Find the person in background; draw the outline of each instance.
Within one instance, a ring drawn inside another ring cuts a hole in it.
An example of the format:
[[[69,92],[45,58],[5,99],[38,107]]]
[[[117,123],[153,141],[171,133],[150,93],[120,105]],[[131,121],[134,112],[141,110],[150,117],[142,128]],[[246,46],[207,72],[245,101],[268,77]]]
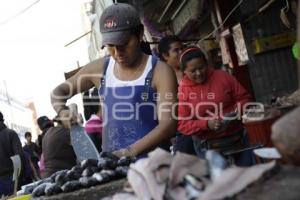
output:
[[[165,62],[170,66],[171,66],[174,71],[176,74],[178,85],[181,80],[183,76],[183,74],[180,68],[180,60],[179,62],[180,55],[182,51],[183,46],[182,43],[178,37],[174,35],[169,35],[171,36],[166,36],[161,39],[158,45],[158,54],[160,59]]]
[[[23,173],[20,175],[19,180],[19,184],[20,186],[25,185],[31,183],[40,179],[39,171],[31,160],[31,156],[28,152],[24,151],[23,150],[24,160]]]
[[[37,119],[37,123],[39,127],[42,132],[39,136],[38,134],[37,142],[36,142],[39,148],[39,154],[43,153],[42,152],[42,142],[43,138],[45,135],[48,129],[54,126],[53,122],[46,116],[42,116]]]
[[[92,93],[90,97],[87,98],[89,98],[88,103],[86,100],[86,107],[88,107],[89,114],[88,119],[85,125],[85,130],[86,132],[93,142],[98,151],[101,152],[102,150],[101,146],[102,142],[102,112],[100,104],[100,100],[98,95],[98,91],[97,88],[94,88]]]
[[[76,157],[75,153],[71,144],[70,134],[70,130],[63,127],[60,122],[58,117],[56,120],[58,122],[56,126],[53,126],[49,128],[44,136],[42,145],[43,147],[42,152],[44,165],[44,169],[41,173],[42,178],[46,178],[50,176],[54,173],[58,171],[66,169],[70,169],[76,165]]]
[[[75,120],[74,116],[66,106],[66,101],[73,96],[78,93],[89,90],[90,88],[97,87],[101,98],[101,104],[103,111],[102,151],[112,152],[119,157],[126,156],[146,156],[148,152],[168,141],[171,137],[175,135],[177,125],[176,116],[173,115],[173,105],[177,103],[177,83],[175,75],[172,69],[164,63],[159,61],[153,56],[143,53],[141,47],[141,43],[143,39],[144,27],[141,22],[138,11],[131,5],[123,3],[115,3],[104,10],[100,18],[100,30],[102,38],[102,46],[107,48],[110,58],[100,58],[82,67],[80,71],[54,89],[51,95],[51,100],[53,107],[60,117],[64,119],[63,123],[65,127],[70,128],[71,123]],[[130,111],[133,106],[134,112]]]
[[[174,35],[168,35],[170,36],[163,37],[158,44],[159,58],[165,62],[170,66],[171,66],[174,71],[176,74],[177,80],[178,85],[183,77],[183,73],[180,68],[180,54],[182,53],[183,45],[178,37]],[[192,138],[191,136],[187,136],[182,134],[178,131],[177,130],[176,137],[172,139],[173,151],[177,153],[177,151],[194,155],[196,154],[194,150]]]
[[[37,142],[38,148],[39,146],[40,161],[38,162],[40,175],[41,175],[41,177],[44,172],[45,168],[44,157],[42,153],[42,142],[45,135],[49,128],[53,127],[54,125],[53,121],[51,120],[46,116],[42,116],[37,119],[37,123],[39,127],[42,132],[39,136],[38,134]]]
[[[93,113],[87,122],[86,122],[85,126],[85,130],[88,135],[93,142],[98,151],[101,152],[102,150],[101,146],[102,140],[102,119],[100,111],[100,105],[98,110],[94,115]]]
[[[33,142],[32,141],[32,136],[30,132],[25,132],[25,136],[26,142],[24,146],[23,145],[23,150],[28,153],[31,161],[37,171],[39,171],[38,163],[39,161],[39,149],[37,145]]]
[[[234,77],[227,73],[221,70],[216,70],[212,67],[208,65],[207,60],[203,52],[197,47],[188,47],[183,52],[180,58],[182,69],[184,76],[179,86],[179,130],[182,134],[193,136],[195,150],[198,156],[203,158],[207,149],[216,149],[223,152],[229,149],[239,148],[247,144],[246,137],[242,124],[240,120],[231,120],[228,126],[224,127],[223,119],[230,114],[234,114],[235,119],[239,118],[240,113],[235,113],[239,108],[243,108],[244,105],[252,99],[248,93]],[[253,164],[253,156],[252,151],[245,151],[233,155],[234,163],[241,166],[248,166]]]
[[[14,168],[13,165],[11,158],[12,156],[19,155],[21,159],[22,163],[22,166],[24,166],[24,157],[21,143],[19,138],[17,134],[14,130],[7,128],[7,127],[4,123],[4,118],[2,113],[0,111],[0,198],[2,195],[7,196],[13,194],[14,188],[14,183],[12,179],[13,175]]]

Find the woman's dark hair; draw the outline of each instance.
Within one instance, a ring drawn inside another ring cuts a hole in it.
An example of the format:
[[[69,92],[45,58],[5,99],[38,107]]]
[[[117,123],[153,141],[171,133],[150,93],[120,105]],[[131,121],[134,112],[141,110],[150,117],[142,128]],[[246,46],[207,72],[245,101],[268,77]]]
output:
[[[202,58],[207,64],[207,60],[205,55],[201,49],[197,47],[191,46],[186,48],[185,48],[182,53],[180,57],[180,66],[182,71],[184,71],[186,68],[186,63],[195,58]]]
[[[158,45],[159,58],[163,61],[167,61],[163,58],[163,54],[168,54],[168,53],[170,49],[170,45],[175,42],[181,42],[179,38],[178,37],[174,35],[169,35],[171,36],[166,36],[161,39]]]

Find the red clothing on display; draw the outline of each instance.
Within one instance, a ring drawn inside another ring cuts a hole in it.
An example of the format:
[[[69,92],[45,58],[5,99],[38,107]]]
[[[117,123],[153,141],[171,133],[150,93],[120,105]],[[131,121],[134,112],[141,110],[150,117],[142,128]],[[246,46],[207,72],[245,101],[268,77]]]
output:
[[[205,139],[218,138],[227,135],[241,129],[243,125],[237,124],[229,127],[224,131],[219,133],[209,130],[207,123],[208,121],[207,117],[212,116],[210,117],[221,118],[226,114],[234,111],[239,107],[242,113],[244,104],[250,101],[251,97],[248,93],[235,78],[226,72],[221,70],[215,70],[209,67],[206,81],[202,84],[196,83],[192,81],[185,75],[180,83],[178,93],[179,103],[178,112],[179,120],[178,130],[185,135],[196,135],[201,139]]]

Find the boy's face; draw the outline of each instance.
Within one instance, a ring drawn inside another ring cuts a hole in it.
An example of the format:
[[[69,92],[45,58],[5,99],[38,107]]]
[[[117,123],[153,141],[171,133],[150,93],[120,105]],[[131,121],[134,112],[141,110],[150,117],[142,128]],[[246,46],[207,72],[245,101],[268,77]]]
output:
[[[181,42],[174,42],[170,44],[170,48],[168,52],[168,54],[164,54],[163,56],[167,63],[169,65],[174,68],[180,68],[180,55],[182,52],[182,47],[183,49]]]
[[[31,138],[32,140],[31,136],[26,136],[26,140],[27,142],[31,142]]]

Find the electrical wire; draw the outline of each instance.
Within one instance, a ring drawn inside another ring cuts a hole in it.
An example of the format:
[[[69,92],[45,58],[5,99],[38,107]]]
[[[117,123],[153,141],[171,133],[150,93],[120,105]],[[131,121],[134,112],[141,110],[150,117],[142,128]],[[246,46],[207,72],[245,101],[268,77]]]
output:
[[[197,43],[199,43],[210,37],[212,35],[224,25],[228,19],[237,8],[242,4],[244,0],[240,0],[238,4],[233,8],[225,18],[221,24],[210,33],[204,37],[197,41]]]
[[[37,0],[31,4],[16,14],[1,22],[0,21],[0,26],[7,24],[9,22],[19,16],[24,13],[28,10],[33,6],[39,2],[41,1],[39,0]]]

